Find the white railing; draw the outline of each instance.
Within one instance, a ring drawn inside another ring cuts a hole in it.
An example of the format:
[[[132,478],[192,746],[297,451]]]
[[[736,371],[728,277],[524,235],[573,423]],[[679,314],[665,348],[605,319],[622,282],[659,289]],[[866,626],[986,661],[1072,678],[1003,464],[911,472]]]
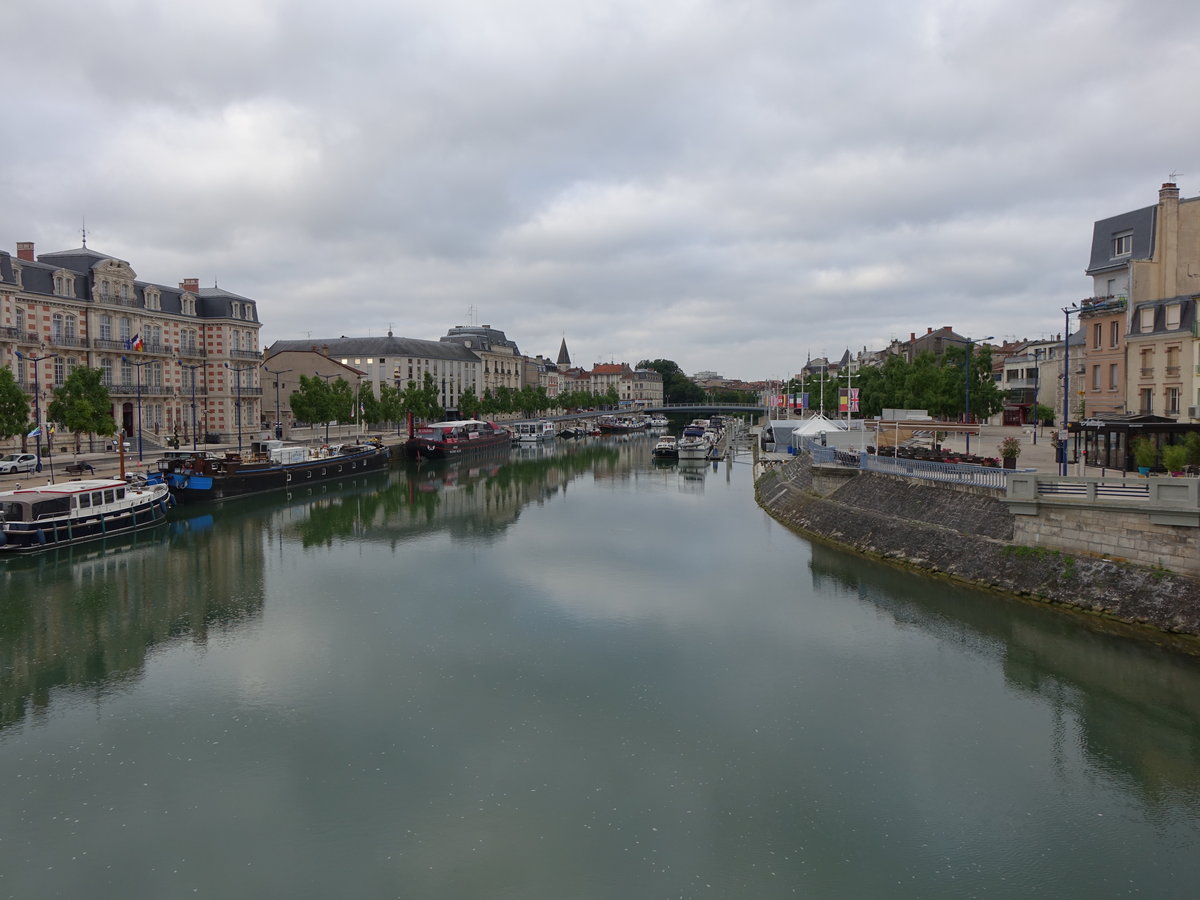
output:
[[[1008,470],[1003,468],[957,463],[945,463],[932,461],[878,456],[862,451],[825,447],[810,438],[803,438],[801,449],[810,454],[815,464],[834,464],[892,475],[897,475],[935,482],[994,488],[1004,491],[1007,487],[1007,476],[1014,472],[1031,472],[1035,470]]]

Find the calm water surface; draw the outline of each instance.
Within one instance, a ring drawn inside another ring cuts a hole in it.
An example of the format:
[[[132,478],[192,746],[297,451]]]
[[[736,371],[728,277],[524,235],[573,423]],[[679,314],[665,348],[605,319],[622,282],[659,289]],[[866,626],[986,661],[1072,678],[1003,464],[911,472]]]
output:
[[[652,466],[649,437],[525,451],[470,467],[402,469],[310,496],[274,496],[182,510],[167,530],[116,546],[0,566],[0,897],[282,897],[525,898],[1194,897],[1200,880],[1200,665],[1192,658],[1092,630],[1070,617],[881,567],[811,544],[779,527],[754,505],[749,464]]]

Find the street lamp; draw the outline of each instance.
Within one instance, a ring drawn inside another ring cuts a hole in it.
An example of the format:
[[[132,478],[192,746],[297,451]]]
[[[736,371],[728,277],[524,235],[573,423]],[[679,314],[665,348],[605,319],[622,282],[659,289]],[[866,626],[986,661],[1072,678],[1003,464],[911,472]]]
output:
[[[1033,412],[1034,422],[1032,442],[1035,446],[1037,443],[1038,431],[1040,424],[1040,420],[1038,399],[1040,379],[1040,367],[1039,358],[1043,348],[1036,348],[1033,350],[1034,362],[1034,380],[1033,403]]]
[[[259,367],[257,365],[233,366],[226,362],[223,365],[228,369],[236,373],[237,377],[236,381],[237,391],[235,406],[238,430],[238,451],[240,457],[242,453],[242,426],[241,373],[244,371],[251,371]]]
[[[261,367],[267,372],[275,376],[276,408],[275,426],[277,439],[282,437],[282,430],[280,402],[280,375],[294,371],[290,369],[280,370],[271,370],[265,364]]]
[[[33,363],[34,381],[35,425],[36,458],[35,471],[39,473],[43,470],[40,448],[41,427],[40,402],[39,363],[44,360],[56,358],[59,354],[49,354],[38,357],[32,356],[16,351],[16,357]]]
[[[195,374],[196,370],[203,369],[207,366],[207,363],[192,364],[185,364],[181,360],[177,360],[177,364],[182,368],[189,370],[191,373],[191,399],[192,421],[193,450],[197,451],[197,424],[196,401],[196,378]]]
[[[971,366],[971,351],[973,344],[978,342],[992,340],[994,336],[988,336],[978,340],[971,338],[965,339],[966,348],[965,365],[965,392],[964,413],[965,423],[969,426],[971,422],[970,401]],[[966,440],[966,453],[970,455],[970,433],[968,429],[965,436]]]
[[[121,358],[124,363],[137,367],[137,423],[138,445],[138,454],[139,462],[143,460],[142,413],[142,388],[141,367],[155,362],[155,360],[146,360],[139,362],[130,359],[123,355]]]
[[[1063,411],[1061,435],[1057,454],[1059,465],[1059,475],[1064,476],[1068,475],[1067,448],[1067,431],[1069,419],[1069,407],[1070,397],[1069,384],[1070,380],[1069,375],[1070,371],[1069,363],[1070,315],[1079,311],[1077,304],[1073,303],[1061,309],[1065,317],[1065,324],[1063,338],[1064,349],[1063,358]]]

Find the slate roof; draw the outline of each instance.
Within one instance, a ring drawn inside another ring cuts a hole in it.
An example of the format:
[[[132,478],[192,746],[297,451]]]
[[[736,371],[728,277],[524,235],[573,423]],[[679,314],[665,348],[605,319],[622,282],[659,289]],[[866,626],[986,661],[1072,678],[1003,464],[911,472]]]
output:
[[[1153,205],[1094,222],[1091,257],[1085,274],[1091,275],[1105,270],[1124,267],[1129,259],[1147,259],[1152,257],[1154,250],[1154,239],[1157,205]],[[1114,235],[1132,230],[1132,253],[1128,256],[1112,257]]]
[[[454,341],[432,341],[387,335],[380,337],[349,337],[276,341],[267,350],[268,356],[287,350],[298,351],[328,351],[329,357],[391,357],[433,358],[467,362],[479,362],[480,358],[468,348]]]

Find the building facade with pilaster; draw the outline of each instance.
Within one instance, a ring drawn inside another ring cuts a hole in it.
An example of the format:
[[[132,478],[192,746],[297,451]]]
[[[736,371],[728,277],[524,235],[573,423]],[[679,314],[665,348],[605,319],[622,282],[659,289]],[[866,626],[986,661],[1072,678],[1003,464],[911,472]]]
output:
[[[182,441],[212,433],[220,442],[234,439],[239,431],[256,430],[261,419],[261,387],[258,374],[260,321],[256,301],[216,287],[201,289],[198,278],[185,278],[176,287],[140,280],[130,263],[86,247],[37,255],[33,242],[19,242],[16,256],[0,250],[0,364],[11,368],[19,384],[30,396],[32,416],[34,390],[43,414],[55,388],[63,384],[73,369],[81,365],[99,369],[113,401],[113,418],[128,437],[140,431],[154,446],[176,436]]]

